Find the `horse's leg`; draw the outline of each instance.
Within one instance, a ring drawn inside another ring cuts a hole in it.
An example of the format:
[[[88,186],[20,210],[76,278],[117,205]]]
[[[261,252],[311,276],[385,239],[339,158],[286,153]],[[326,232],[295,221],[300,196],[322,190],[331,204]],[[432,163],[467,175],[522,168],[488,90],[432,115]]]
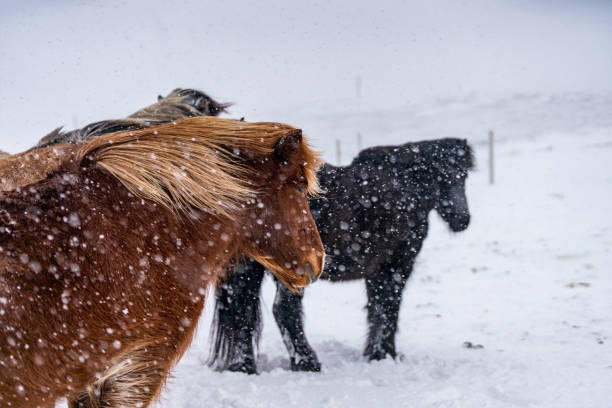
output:
[[[367,316],[369,329],[367,342],[364,354],[369,360],[381,360],[385,358],[387,354],[394,358],[396,357],[395,345],[395,336],[397,329],[398,319],[402,293],[412,267],[407,269],[391,268],[382,274],[366,279],[366,287],[368,300],[367,309]]]
[[[260,304],[260,291],[264,274],[264,268],[253,260],[249,260],[244,264],[237,265],[234,271],[221,286],[216,295],[215,311],[211,336],[214,340],[214,345],[209,364],[220,370],[226,370],[251,374],[256,374],[256,364],[255,353],[262,327]]]
[[[321,365],[318,360],[316,354],[309,344],[304,331],[302,301],[303,295],[301,294],[292,292],[276,279],[277,290],[273,308],[273,312],[284,342],[290,355],[291,369],[294,371],[313,371],[317,372],[321,370]]]
[[[79,393],[73,396],[69,401],[69,408],[94,408],[111,407],[134,408],[138,407],[146,408],[158,397],[175,357],[174,355],[180,347],[172,347],[172,345],[161,342],[142,345],[123,354],[114,360],[111,366],[93,383]]]

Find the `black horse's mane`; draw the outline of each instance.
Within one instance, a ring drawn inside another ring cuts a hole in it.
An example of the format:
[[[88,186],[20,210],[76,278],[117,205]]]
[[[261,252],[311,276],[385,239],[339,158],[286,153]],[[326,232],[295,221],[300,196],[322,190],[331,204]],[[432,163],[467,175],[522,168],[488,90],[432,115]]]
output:
[[[125,118],[105,120],[88,124],[82,128],[69,131],[62,131],[62,127],[58,127],[40,140],[31,150],[61,143],[74,143],[85,140],[90,140],[102,135],[119,131],[135,130],[170,122],[179,119],[197,116],[216,116],[225,111],[232,104],[218,102],[203,92],[193,89],[185,89],[177,88],[165,97],[159,96],[157,102],[134,113]]]
[[[363,150],[356,156],[351,165],[362,163],[372,165],[382,165],[397,164],[403,167],[415,165],[428,165],[438,163],[449,163],[465,170],[470,170],[474,168],[475,164],[475,157],[472,149],[465,139],[448,138],[429,141],[411,142],[400,145],[379,146],[368,148]]]

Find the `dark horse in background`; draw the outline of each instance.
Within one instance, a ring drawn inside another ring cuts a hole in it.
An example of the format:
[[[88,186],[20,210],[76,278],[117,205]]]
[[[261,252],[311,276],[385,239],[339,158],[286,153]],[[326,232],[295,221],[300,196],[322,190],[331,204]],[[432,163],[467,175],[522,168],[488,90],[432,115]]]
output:
[[[36,144],[35,149],[61,143],[74,143],[86,140],[91,140],[102,135],[114,132],[141,129],[185,118],[199,116],[217,116],[225,111],[232,103],[219,103],[203,92],[195,89],[188,89],[177,88],[164,97],[158,95],[158,101],[122,119],[112,119],[91,123],[82,128],[69,131],[61,131],[62,127],[57,128],[44,137]]]
[[[368,301],[367,305],[368,335],[364,355],[372,361],[396,356],[395,339],[402,292],[428,231],[428,214],[435,209],[454,232],[465,230],[471,221],[464,187],[468,173],[474,164],[472,149],[465,140],[449,138],[394,146],[375,147],[363,150],[348,167],[336,167],[325,163],[318,174],[326,198],[310,201],[311,210],[320,232],[328,257],[322,278],[335,282],[365,278]],[[260,264],[251,260],[235,268],[235,273],[218,289],[213,330],[213,353],[209,363],[217,368],[250,373],[256,373],[255,351],[262,326],[259,299],[264,270]],[[320,371],[320,364],[305,335],[302,311],[302,294],[291,292],[278,283],[273,312],[290,356],[291,369],[295,371]]]
[[[13,160],[2,160],[9,155],[0,151],[0,191],[10,191],[22,185],[28,184],[31,180],[42,179],[56,168],[64,157],[64,152],[71,149],[75,143],[92,140],[106,134],[121,131],[132,131],[196,116],[216,116],[227,111],[231,103],[219,103],[205,93],[195,89],[188,89],[177,88],[164,97],[158,96],[157,102],[139,110],[125,118],[104,120],[88,124],[82,128],[68,131],[63,131],[61,126],[43,137],[33,148],[25,152],[14,155]]]

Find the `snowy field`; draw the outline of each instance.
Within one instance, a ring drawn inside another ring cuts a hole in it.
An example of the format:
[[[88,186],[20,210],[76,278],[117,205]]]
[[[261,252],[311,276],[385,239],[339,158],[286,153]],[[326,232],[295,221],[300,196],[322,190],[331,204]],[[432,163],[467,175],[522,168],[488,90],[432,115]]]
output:
[[[472,100],[437,102],[410,110],[367,115],[360,113],[362,127],[373,131],[385,120],[378,133],[363,137],[369,143],[396,143],[435,135],[467,137],[474,144],[479,167],[469,177],[468,192],[473,222],[465,233],[451,234],[438,216],[432,213],[432,226],[406,291],[401,311],[397,347],[403,356],[397,361],[367,362],[361,358],[366,332],[364,307],[366,299],[363,281],[338,284],[319,282],[306,291],[305,304],[308,336],[324,367],[319,374],[290,372],[287,354],[271,313],[275,286],[268,280],[264,288],[264,327],[257,376],[213,372],[204,364],[209,354],[210,302],[199,325],[197,338],[175,371],[160,405],[166,407],[423,407],[604,407],[612,405],[612,297],[611,254],[612,242],[612,98],[583,95],[548,97],[533,95],[485,101]],[[486,134],[484,123],[494,128],[500,140],[496,147],[497,180],[493,186],[488,184]],[[317,131],[329,133],[352,112],[315,118],[301,112]],[[415,123],[403,139],[398,133],[399,119]],[[326,159],[334,161],[334,141],[329,137],[320,146],[327,149]],[[484,347],[465,348],[465,342]]]

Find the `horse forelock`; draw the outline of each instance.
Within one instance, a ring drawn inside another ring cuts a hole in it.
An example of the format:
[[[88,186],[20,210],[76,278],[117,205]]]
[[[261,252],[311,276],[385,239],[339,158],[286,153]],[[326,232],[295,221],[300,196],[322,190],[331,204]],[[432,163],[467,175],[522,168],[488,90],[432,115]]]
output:
[[[471,170],[475,169],[476,165],[476,161],[475,154],[472,147],[471,146],[467,141],[468,140],[464,140],[464,147],[466,152],[465,159],[466,170]]]
[[[303,140],[301,148],[302,160],[302,164],[307,184],[307,191],[310,196],[315,198],[321,196],[322,190],[317,175],[318,171],[323,164],[322,154],[320,152],[313,150],[306,140]]]
[[[185,213],[197,209],[230,218],[260,192],[250,181],[256,176],[257,169],[247,165],[247,160],[257,157],[272,157],[279,139],[294,129],[290,126],[271,122],[250,123],[200,116],[154,127],[126,132],[118,132],[102,136],[79,146],[77,161],[90,160],[119,179],[128,190],[137,196],[154,201],[174,211]],[[318,190],[316,172],[321,160],[303,139],[300,149],[302,163],[310,192],[316,194]]]

